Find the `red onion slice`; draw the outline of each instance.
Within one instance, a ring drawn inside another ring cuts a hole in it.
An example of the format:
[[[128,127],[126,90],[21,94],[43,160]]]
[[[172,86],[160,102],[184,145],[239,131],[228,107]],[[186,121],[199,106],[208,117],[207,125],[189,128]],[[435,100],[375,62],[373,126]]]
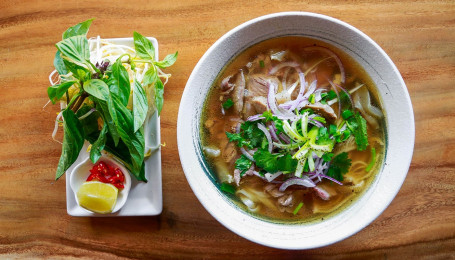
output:
[[[320,176],[329,180],[331,180],[331,181],[336,183],[340,185],[344,185],[342,183],[335,179],[324,174],[320,174]]]
[[[277,130],[276,129],[274,126],[273,122],[272,124],[269,125],[269,131],[273,140],[276,142],[280,142],[280,141],[276,133]]]
[[[273,181],[279,176],[283,174],[282,172],[278,172],[274,174],[268,173],[265,174],[265,178],[266,178],[268,182],[272,182]]]
[[[293,185],[300,185],[305,187],[312,188],[316,186],[315,184],[309,177],[305,176],[302,178],[296,178],[298,177],[291,178],[286,181],[280,186],[279,191],[283,192],[284,191],[290,186]]]
[[[240,150],[245,157],[246,157],[250,160],[254,162],[255,162],[255,161],[252,155],[242,147],[241,146]]]
[[[319,46],[311,46],[303,48],[303,50],[308,51],[317,50],[315,51],[320,51],[324,52],[333,58],[337,64],[339,68],[341,77],[341,82],[344,83],[345,83],[345,70],[340,59],[334,52],[329,49],[325,47]]]
[[[263,114],[258,114],[248,117],[247,121],[255,121],[265,119],[262,115]]]

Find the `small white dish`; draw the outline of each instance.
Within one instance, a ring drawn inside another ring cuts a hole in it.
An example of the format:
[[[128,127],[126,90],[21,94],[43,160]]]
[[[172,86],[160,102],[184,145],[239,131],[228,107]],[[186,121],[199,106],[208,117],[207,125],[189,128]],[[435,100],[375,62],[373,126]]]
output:
[[[121,209],[127,200],[128,196],[131,186],[131,177],[129,171],[120,163],[116,161],[113,157],[106,154],[103,154],[99,161],[102,161],[111,166],[115,168],[119,168],[125,176],[124,188],[119,191],[116,204],[114,208],[111,213],[115,213]],[[70,185],[75,197],[76,201],[79,205],[78,199],[76,194],[82,184],[86,182],[86,180],[90,174],[90,170],[92,169],[95,164],[88,158],[86,160],[75,167],[72,171],[70,175]],[[93,212],[86,210],[91,213]]]
[[[131,179],[131,186],[128,197],[123,207],[114,213],[104,214],[99,214],[88,211],[79,206],[75,198],[70,182],[71,177],[70,174],[75,167],[88,159],[89,153],[87,152],[88,142],[86,142],[80,153],[78,158],[66,172],[66,189],[67,211],[69,215],[73,216],[88,217],[86,216],[101,217],[124,216],[152,216],[161,214],[163,206],[162,197],[161,155],[160,141],[160,119],[157,113],[146,119],[144,130],[145,136],[145,145],[147,150],[150,147],[156,147],[148,158],[145,158],[145,175],[148,181],[147,183],[138,181],[133,177]],[[115,38],[106,40],[115,44],[119,44],[134,47],[134,43],[133,38]],[[156,39],[151,37],[147,37],[152,43],[155,49],[155,59],[158,59],[158,43]]]
[[[415,131],[412,104],[405,84],[398,70],[386,53],[369,37],[351,25],[331,17],[313,13],[301,12],[288,12],[267,15],[249,21],[231,30],[214,43],[198,62],[187,83],[180,103],[177,126],[177,136],[180,159],[188,182],[199,201],[213,217],[230,230],[247,239],[266,246],[285,249],[307,249],[325,246],[342,240],[356,233],[368,225],[384,211],[397,194],[407,174],[413,153]],[[236,206],[225,194],[218,189],[216,182],[211,176],[201,150],[200,131],[200,122],[202,110],[206,96],[218,74],[228,62],[250,46],[270,38],[292,35],[309,37],[326,42],[345,52],[358,62],[370,76],[377,87],[382,106],[386,115],[386,153],[383,166],[365,193],[346,209],[334,216],[321,222],[305,224],[291,224],[275,223],[257,218]]]

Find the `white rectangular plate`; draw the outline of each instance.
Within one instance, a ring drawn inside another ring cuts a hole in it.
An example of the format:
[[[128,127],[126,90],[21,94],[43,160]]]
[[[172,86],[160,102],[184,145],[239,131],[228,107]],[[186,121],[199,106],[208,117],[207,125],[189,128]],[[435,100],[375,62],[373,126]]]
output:
[[[149,157],[145,159],[145,175],[148,181],[147,183],[137,181],[134,176],[131,176],[132,182],[131,188],[126,203],[120,210],[115,213],[109,214],[99,214],[87,211],[79,206],[76,201],[75,195],[70,186],[70,174],[75,167],[89,157],[87,150],[88,143],[86,143],[82,149],[77,160],[66,172],[66,187],[67,209],[68,214],[72,216],[112,217],[113,216],[146,216],[159,215],[162,211],[162,189],[161,166],[161,148],[155,149]],[[146,152],[149,147],[157,147],[160,143],[160,120],[156,112],[145,123],[145,136]],[[133,38],[116,38],[114,39],[105,39],[112,43],[126,45],[132,47],[134,46]],[[151,37],[146,37],[151,40],[155,49],[155,59],[158,60],[158,43],[156,39]]]

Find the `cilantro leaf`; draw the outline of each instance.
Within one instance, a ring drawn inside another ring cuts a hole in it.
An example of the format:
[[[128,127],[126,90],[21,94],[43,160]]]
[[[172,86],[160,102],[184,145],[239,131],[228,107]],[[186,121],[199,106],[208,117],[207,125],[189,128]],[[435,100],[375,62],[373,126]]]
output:
[[[332,159],[334,155],[333,153],[325,153],[324,155],[323,153],[322,159],[326,162],[330,162]]]
[[[252,165],[252,161],[250,161],[247,157],[242,154],[239,158],[239,159],[236,160],[235,164],[235,168],[240,170],[242,176]]]
[[[247,146],[248,148],[252,148],[250,142],[246,141],[241,135],[240,133],[234,133],[226,132],[226,135],[230,143],[231,142],[237,142],[237,146],[240,147]]]
[[[350,131],[354,135],[357,146],[357,150],[361,151],[365,150],[368,145],[369,145],[368,140],[367,126],[366,121],[360,114],[361,113],[355,113],[353,117],[352,115],[348,120],[346,120],[347,127]]]
[[[257,148],[262,147],[263,143],[263,140],[266,139],[265,134],[257,127],[257,123],[255,122],[245,121],[247,122],[242,123],[241,127],[242,133],[241,131],[242,136],[244,139],[249,141],[251,147],[249,148]]]
[[[234,104],[234,103],[231,98],[227,99],[222,105],[222,106],[224,109],[228,109],[232,107]]]
[[[261,168],[270,173],[275,173],[279,171],[288,172],[294,172],[296,169],[298,161],[292,158],[291,154],[286,154],[284,157],[279,154],[272,154],[266,150],[260,149],[253,155],[256,162],[256,165]]]
[[[272,112],[269,110],[265,110],[267,111],[263,112],[262,116],[265,118],[266,122],[271,121],[273,121],[275,116],[273,116]]]
[[[343,175],[344,175],[348,172],[351,165],[351,159],[348,158],[348,154],[345,152],[343,152],[332,158],[331,162],[330,167],[327,173],[327,176],[331,177],[339,181],[343,181]]]
[[[368,145],[369,145],[368,140],[367,128],[366,121],[358,112],[354,117],[357,123],[358,127],[353,132],[357,146],[357,150],[361,151],[365,150]]]
[[[342,112],[342,116],[345,120],[350,118],[350,117],[354,115],[354,113],[350,110],[345,110]]]
[[[279,158],[277,162],[277,166],[279,170],[279,171],[288,172],[295,172],[297,165],[298,162],[295,158],[294,160],[290,154],[286,154],[286,155]]]
[[[264,150],[258,149],[260,150],[256,151],[253,157],[255,159],[256,163],[257,166],[271,173],[276,173],[278,170],[277,164],[278,154],[272,154],[266,150]]]

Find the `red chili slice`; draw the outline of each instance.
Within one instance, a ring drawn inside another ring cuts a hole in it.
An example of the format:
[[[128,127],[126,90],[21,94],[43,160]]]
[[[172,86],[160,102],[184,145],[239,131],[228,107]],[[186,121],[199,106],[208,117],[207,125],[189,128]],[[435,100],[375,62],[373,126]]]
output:
[[[104,162],[101,161],[94,165],[90,171],[91,174],[88,177],[86,181],[94,181],[96,180],[104,183],[108,183],[112,184],[119,189],[123,189],[124,185],[125,177],[122,171],[118,168],[114,168]]]

